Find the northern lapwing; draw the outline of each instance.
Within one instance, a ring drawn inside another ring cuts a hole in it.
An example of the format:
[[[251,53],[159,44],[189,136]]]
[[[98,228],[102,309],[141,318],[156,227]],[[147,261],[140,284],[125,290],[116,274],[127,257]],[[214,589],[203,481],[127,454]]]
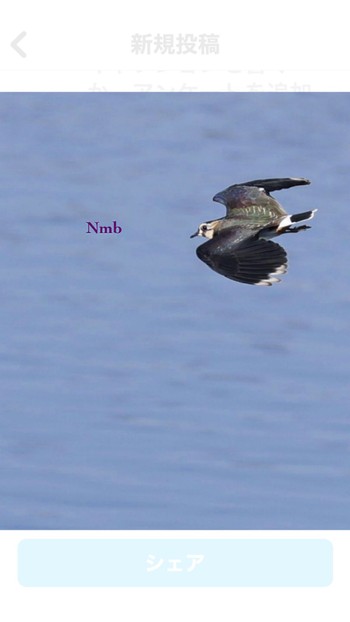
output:
[[[233,185],[214,195],[213,200],[224,204],[227,212],[225,217],[203,223],[191,237],[202,236],[209,240],[197,248],[197,256],[216,272],[228,278],[243,283],[268,286],[280,281],[278,277],[287,271],[287,255],[285,249],[270,239],[286,233],[294,233],[311,228],[306,225],[292,226],[296,223],[312,219],[316,209],[289,216],[278,202],[271,196],[270,192],[300,185],[309,185],[310,181],[303,178],[274,178],[251,181]]]

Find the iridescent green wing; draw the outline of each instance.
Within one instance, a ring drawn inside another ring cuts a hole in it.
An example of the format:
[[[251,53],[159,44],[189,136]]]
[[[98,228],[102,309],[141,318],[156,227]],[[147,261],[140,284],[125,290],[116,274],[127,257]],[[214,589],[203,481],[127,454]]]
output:
[[[275,179],[256,180],[233,185],[218,193],[212,199],[226,205],[227,215],[228,218],[233,218],[245,221],[254,221],[263,225],[274,221],[282,216],[286,215],[286,211],[282,207],[274,198],[270,196],[269,192],[300,185],[310,184],[309,180],[302,178],[273,178]]]

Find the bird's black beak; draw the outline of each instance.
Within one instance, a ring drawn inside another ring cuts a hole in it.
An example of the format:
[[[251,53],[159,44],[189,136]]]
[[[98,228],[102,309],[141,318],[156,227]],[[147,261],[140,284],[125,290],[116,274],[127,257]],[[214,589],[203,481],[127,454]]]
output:
[[[196,232],[190,236],[190,238],[194,238],[194,237],[198,236],[198,231]]]

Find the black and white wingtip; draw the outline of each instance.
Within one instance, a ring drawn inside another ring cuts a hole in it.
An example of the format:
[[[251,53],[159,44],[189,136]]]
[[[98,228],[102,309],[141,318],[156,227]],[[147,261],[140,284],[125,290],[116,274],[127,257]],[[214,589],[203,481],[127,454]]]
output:
[[[297,186],[304,185],[308,185],[311,183],[309,179],[296,177],[292,177],[288,178],[276,178],[262,179],[245,182],[238,184],[234,186],[251,186],[260,188],[264,190],[268,194],[272,192],[284,189],[288,189]]]
[[[281,279],[277,276],[285,274],[287,271],[287,260],[286,262],[277,268],[273,272],[269,273],[267,277],[258,281],[253,284],[260,286],[270,286],[281,281]]]

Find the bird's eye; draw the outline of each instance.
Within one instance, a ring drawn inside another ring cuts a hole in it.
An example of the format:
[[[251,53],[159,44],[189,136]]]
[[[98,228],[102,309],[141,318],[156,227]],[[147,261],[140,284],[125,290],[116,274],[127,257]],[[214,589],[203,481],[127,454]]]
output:
[[[207,225],[203,225],[202,228],[203,231],[207,231],[208,228]]]

